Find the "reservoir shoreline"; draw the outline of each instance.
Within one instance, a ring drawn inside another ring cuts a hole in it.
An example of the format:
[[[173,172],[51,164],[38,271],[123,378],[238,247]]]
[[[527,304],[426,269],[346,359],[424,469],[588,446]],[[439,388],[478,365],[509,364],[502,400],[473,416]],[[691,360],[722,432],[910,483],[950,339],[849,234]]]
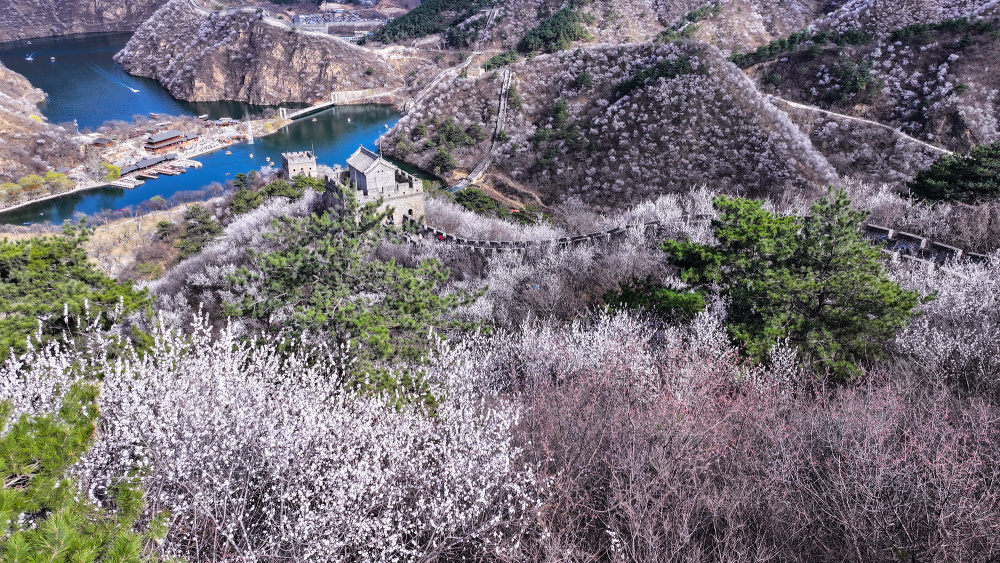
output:
[[[280,153],[313,149],[321,163],[331,165],[340,164],[361,145],[374,149],[380,136],[390,129],[401,115],[393,105],[371,104],[337,105],[292,122],[276,123],[272,130],[254,126],[254,144],[235,142],[199,152],[179,155],[183,159],[198,157],[203,166],[174,176],[162,176],[133,189],[110,187],[103,181],[80,185],[66,192],[50,195],[0,209],[0,224],[20,225],[47,222],[58,224],[82,213],[86,215],[137,206],[156,196],[168,199],[175,194],[200,190],[214,183],[223,184],[238,172],[248,172],[266,165],[280,166]],[[32,45],[0,43],[0,61],[26,77],[35,86],[46,92],[48,98],[41,110],[51,122],[65,123],[77,120],[82,130],[110,120],[128,121],[140,115],[139,123],[145,122],[147,114],[193,116],[208,114],[212,120],[224,117],[239,119],[251,113],[260,115],[266,108],[233,102],[217,103],[190,103],[173,99],[157,81],[127,76],[111,58],[129,38],[126,33],[80,35],[35,41]],[[37,50],[36,58],[45,64],[36,65],[24,60],[28,49]],[[57,63],[48,63],[49,53],[56,53]]]

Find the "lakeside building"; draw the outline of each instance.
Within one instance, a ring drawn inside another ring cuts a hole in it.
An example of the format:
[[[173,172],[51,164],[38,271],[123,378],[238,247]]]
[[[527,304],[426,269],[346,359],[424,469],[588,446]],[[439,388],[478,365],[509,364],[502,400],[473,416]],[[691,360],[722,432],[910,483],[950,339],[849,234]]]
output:
[[[155,134],[150,136],[145,143],[144,148],[147,152],[154,154],[160,154],[178,149],[189,145],[198,139],[198,135],[186,135],[176,130],[171,130]]]
[[[166,155],[142,160],[130,166],[122,168],[120,171],[121,177],[135,172],[141,172],[145,170],[169,161],[176,159],[176,155]]]

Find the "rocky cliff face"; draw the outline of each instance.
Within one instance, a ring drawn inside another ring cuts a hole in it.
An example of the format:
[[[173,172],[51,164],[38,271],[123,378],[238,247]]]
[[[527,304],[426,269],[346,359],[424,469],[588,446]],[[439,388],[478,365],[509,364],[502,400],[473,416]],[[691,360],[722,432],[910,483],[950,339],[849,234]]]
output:
[[[216,15],[195,10],[186,0],[173,0],[155,13],[136,33],[116,59],[130,73],[159,80],[175,97],[191,101],[234,100],[260,104],[276,104],[286,102],[310,102],[328,98],[332,92],[372,89],[391,90],[405,86],[401,73],[372,51],[329,37],[293,31],[273,23],[252,11]]]
[[[0,41],[89,32],[134,30],[154,13],[156,9],[164,5],[168,0],[6,0],[0,12]]]
[[[15,180],[28,174],[45,171],[49,167],[76,165],[80,159],[79,151],[69,136],[69,132],[60,127],[46,123],[38,110],[38,104],[46,98],[43,92],[35,88],[23,77],[0,64],[0,183]]]

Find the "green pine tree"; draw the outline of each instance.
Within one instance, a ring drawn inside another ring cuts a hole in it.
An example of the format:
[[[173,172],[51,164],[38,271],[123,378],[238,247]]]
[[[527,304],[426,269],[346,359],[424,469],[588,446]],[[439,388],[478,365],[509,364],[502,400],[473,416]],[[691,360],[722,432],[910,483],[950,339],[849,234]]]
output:
[[[154,520],[146,534],[136,531],[136,522],[142,510],[142,496],[134,483],[120,483],[113,490],[108,511],[87,502],[67,470],[80,459],[93,438],[98,414],[95,402],[98,388],[90,385],[77,385],[68,392],[58,413],[31,417],[25,415],[13,421],[9,403],[0,403],[0,472],[4,483],[0,491],[0,559],[9,563],[71,562],[136,563],[156,560],[146,552],[151,539],[162,536],[165,529],[162,519]]]
[[[909,321],[920,298],[916,292],[901,290],[883,271],[881,253],[862,238],[859,227],[866,214],[850,209],[850,201],[843,190],[832,191],[813,205],[808,218],[774,216],[755,201],[724,197],[716,198],[715,205],[722,215],[713,225],[719,246],[708,246],[687,242],[665,241],[663,247],[681,269],[683,280],[702,286],[717,285],[728,299],[727,324],[733,338],[744,346],[748,354],[757,359],[764,359],[773,345],[786,340],[798,349],[805,364],[830,373],[835,380],[846,380],[858,374],[857,362],[884,358],[886,343]]]
[[[374,258],[374,250],[391,229],[382,225],[389,211],[377,211],[381,202],[373,202],[359,208],[350,190],[344,190],[345,209],[299,219],[282,218],[268,237],[279,250],[261,253],[251,252],[253,267],[239,269],[230,279],[234,293],[245,295],[242,301],[227,306],[227,315],[259,319],[270,334],[294,338],[306,333],[326,335],[339,344],[349,343],[360,361],[359,378],[372,376],[374,363],[386,364],[395,359],[418,360],[426,348],[428,332],[433,327],[446,328],[452,325],[444,316],[454,308],[472,298],[464,292],[443,295],[437,287],[448,278],[448,272],[438,260],[426,260],[412,267]],[[258,287],[260,291],[246,292],[250,286]]]
[[[61,335],[76,336],[81,328],[77,321],[88,317],[93,320],[99,319],[103,328],[110,328],[111,321],[108,314],[120,305],[124,316],[144,309],[151,303],[147,291],[134,289],[131,282],[119,283],[95,269],[82,246],[90,234],[88,230],[68,227],[63,236],[47,237],[17,241],[0,240],[0,360],[6,359],[10,350],[24,352],[29,336],[40,334],[42,341]]]
[[[927,169],[920,171],[916,177],[909,185],[912,193],[922,198],[933,200],[956,200],[972,204],[995,199],[1000,195],[1000,143],[975,147],[967,155],[957,154],[941,157]]]
[[[200,252],[206,245],[217,237],[222,231],[222,226],[211,214],[208,209],[200,205],[192,205],[185,210],[184,219],[184,232],[174,242],[179,251],[178,257],[182,260]]]

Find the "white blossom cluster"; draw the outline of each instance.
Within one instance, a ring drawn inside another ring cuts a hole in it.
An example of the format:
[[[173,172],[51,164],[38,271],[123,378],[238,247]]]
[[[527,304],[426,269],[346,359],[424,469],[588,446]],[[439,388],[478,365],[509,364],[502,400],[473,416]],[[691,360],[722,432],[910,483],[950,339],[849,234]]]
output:
[[[299,201],[291,202],[284,198],[272,198],[259,208],[238,217],[225,228],[222,236],[208,245],[200,252],[174,267],[163,277],[149,284],[149,288],[157,298],[157,307],[162,313],[162,321],[173,327],[185,326],[195,312],[208,308],[221,308],[224,304],[239,302],[244,294],[236,295],[227,290],[231,285],[225,280],[240,267],[251,264],[250,251],[263,252],[273,250],[273,245],[265,236],[272,231],[273,222],[280,217],[298,218],[309,216],[320,196],[309,189]],[[246,328],[238,322],[231,328],[238,332]],[[252,294],[254,287],[244,289]]]
[[[881,0],[848,0],[816,22],[816,26],[842,31],[853,29],[861,29],[872,30],[882,34],[916,23],[936,22],[952,18],[995,14],[996,1],[988,0],[895,0],[888,2]]]
[[[854,208],[869,211],[868,222],[900,231],[916,233],[935,241],[978,253],[989,253],[1000,246],[1000,204],[989,202],[974,205],[942,203],[931,204],[901,196],[891,185],[870,183],[847,177],[840,185],[849,192]],[[798,203],[797,209],[802,214],[808,208],[808,202],[803,200]]]
[[[379,396],[357,396],[344,391],[342,354],[321,348],[280,353],[276,343],[249,343],[230,329],[215,331],[197,318],[186,335],[175,329],[157,328],[151,354],[113,357],[99,347],[80,351],[54,344],[43,350],[33,350],[0,368],[0,389],[20,413],[52,411],[68,383],[85,380],[88,373],[100,373],[100,425],[95,442],[75,469],[91,502],[104,503],[113,484],[137,476],[144,490],[147,515],[168,514],[169,530],[160,554],[197,561],[228,559],[246,561],[289,559],[300,561],[340,561],[353,558],[372,561],[416,561],[471,551],[516,558],[521,534],[532,526],[541,488],[511,435],[520,413],[515,404],[484,387],[479,364],[493,361],[488,347],[440,348],[425,372],[439,401],[431,413],[415,406],[395,407]]]
[[[457,204],[438,198],[428,198],[426,202],[425,219],[426,224],[450,234],[471,240],[506,241],[525,241],[552,240],[566,236],[565,231],[548,223],[541,223],[527,226],[519,225],[494,217],[488,217],[472,212]]]
[[[912,360],[904,365],[911,370],[910,377],[943,378],[955,388],[996,401],[1000,396],[1000,276],[1000,255],[994,253],[992,260],[984,265],[954,264],[938,268],[899,263],[890,269],[892,277],[904,287],[917,290],[933,298],[921,307],[921,314],[896,338],[896,347]]]
[[[637,229],[630,230],[627,235],[610,243],[580,245],[559,249],[550,246],[521,253],[503,253],[490,258],[480,276],[464,283],[469,289],[485,289],[485,295],[458,313],[470,320],[488,322],[496,326],[516,329],[525,322],[534,319],[570,321],[591,312],[604,292],[616,290],[634,279],[684,286],[667,264],[663,253],[655,245],[666,237],[712,243],[711,231],[707,221],[689,222],[679,220],[683,212],[694,214],[711,213],[711,191],[697,190],[687,197],[665,196],[590,225],[593,231],[660,220],[666,225],[661,231],[645,233]],[[450,266],[456,260],[454,256],[442,256],[443,261]]]

